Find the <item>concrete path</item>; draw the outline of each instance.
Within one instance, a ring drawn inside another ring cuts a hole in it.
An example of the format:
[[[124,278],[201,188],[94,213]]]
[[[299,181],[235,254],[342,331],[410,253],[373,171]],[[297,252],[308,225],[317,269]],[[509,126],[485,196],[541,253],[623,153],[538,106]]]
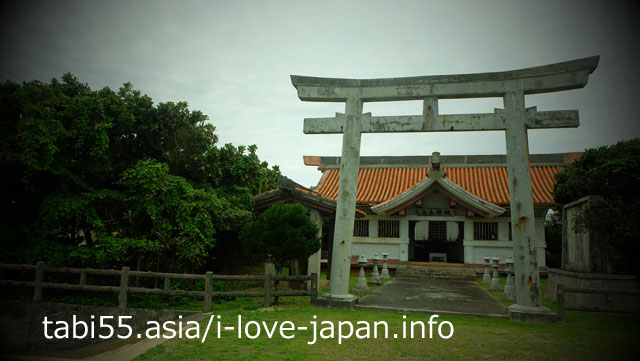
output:
[[[421,313],[434,313],[448,315],[479,316],[508,319],[507,308],[498,301],[477,283],[472,281],[456,281],[432,279],[406,278],[394,278],[393,280],[378,288],[372,293],[361,298],[355,307],[361,309]]]

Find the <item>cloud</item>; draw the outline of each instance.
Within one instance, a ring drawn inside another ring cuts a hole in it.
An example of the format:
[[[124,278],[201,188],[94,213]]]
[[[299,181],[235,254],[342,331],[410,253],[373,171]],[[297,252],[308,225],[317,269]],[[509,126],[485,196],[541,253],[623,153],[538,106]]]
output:
[[[5,79],[9,71],[24,80],[37,79],[45,81],[70,71],[95,88],[106,86],[116,88],[128,80],[156,101],[187,101],[192,109],[198,109],[209,115],[223,143],[258,144],[260,157],[272,164],[279,164],[284,174],[308,186],[316,183],[320,173],[302,164],[302,155],[340,155],[341,139],[340,135],[306,135],[302,133],[303,118],[329,116],[344,110],[344,104],[300,102],[290,82],[289,74],[330,77],[369,78],[501,71],[540,65],[600,54],[602,60],[585,89],[527,97],[527,105],[543,110],[580,109],[581,125],[578,129],[530,131],[529,142],[532,153],[574,151],[640,136],[635,106],[639,85],[637,28],[630,2],[611,4],[600,2],[570,1],[557,2],[385,1],[316,2],[306,1],[191,1],[177,2],[139,1],[133,2],[27,1],[3,5],[0,24],[2,43],[0,61]],[[473,154],[504,153],[504,135],[499,132],[477,133],[385,134],[363,136],[362,155],[429,154],[436,149],[444,154]],[[365,109],[381,115],[420,111],[419,105],[382,103],[365,105]],[[453,113],[471,111],[476,105],[472,102],[458,102],[452,105],[441,104],[441,110]]]

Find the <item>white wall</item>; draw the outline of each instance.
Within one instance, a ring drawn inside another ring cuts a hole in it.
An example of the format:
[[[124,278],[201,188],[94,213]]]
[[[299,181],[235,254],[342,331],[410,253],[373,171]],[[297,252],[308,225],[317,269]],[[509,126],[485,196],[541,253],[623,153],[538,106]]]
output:
[[[364,255],[368,258],[372,258],[376,254],[381,257],[384,251],[389,254],[389,259],[404,261],[408,261],[409,229],[409,220],[427,220],[427,218],[417,216],[395,217],[368,216],[369,222],[369,237],[353,237],[352,256]],[[441,220],[448,221],[448,234],[453,234],[458,232],[456,221],[465,221],[464,262],[471,264],[483,264],[485,255],[492,257],[497,254],[501,259],[502,264],[507,257],[513,256],[513,242],[508,239],[510,217],[499,217],[492,220],[498,222],[498,240],[489,241],[483,240],[473,240],[473,222],[476,218],[457,217],[429,217],[428,220]],[[546,244],[544,238],[544,217],[536,217],[537,253],[537,261],[539,266],[546,266],[545,251]],[[395,220],[400,220],[400,238],[378,237],[378,219]]]

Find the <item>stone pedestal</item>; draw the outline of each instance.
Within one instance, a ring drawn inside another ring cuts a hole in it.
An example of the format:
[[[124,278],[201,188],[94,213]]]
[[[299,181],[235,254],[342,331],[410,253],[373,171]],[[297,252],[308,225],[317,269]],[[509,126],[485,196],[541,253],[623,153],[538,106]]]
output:
[[[523,306],[515,304],[508,307],[510,315],[510,320],[514,322],[533,323],[548,324],[557,322],[557,315],[552,312],[547,308],[543,307],[539,307]]]
[[[347,297],[333,297],[330,295],[326,295],[316,299],[315,306],[323,308],[336,309],[342,310],[347,309],[353,309],[354,305],[357,304],[358,298],[352,295],[347,295]]]

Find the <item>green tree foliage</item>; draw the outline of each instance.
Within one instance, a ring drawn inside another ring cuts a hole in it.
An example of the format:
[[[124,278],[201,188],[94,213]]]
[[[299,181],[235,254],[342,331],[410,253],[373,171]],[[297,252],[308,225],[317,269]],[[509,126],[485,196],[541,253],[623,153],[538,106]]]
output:
[[[117,93],[108,88],[95,91],[66,73],[59,82],[56,78],[47,84],[35,81],[19,85],[9,82],[0,85],[0,176],[1,256],[5,262],[33,262],[38,260],[67,265],[115,267],[143,258],[148,261],[147,269],[153,265],[167,270],[194,269],[215,257],[215,243],[234,242],[240,229],[252,215],[252,194],[275,187],[279,170],[258,159],[255,147],[218,146],[214,127],[202,112],[189,110],[185,102],[153,104],[152,99],[136,90],[127,82]]]
[[[246,254],[259,261],[269,260],[274,263],[276,274],[280,274],[285,264],[292,259],[299,259],[304,260],[319,250],[322,244],[318,236],[318,228],[310,219],[302,205],[298,204],[277,203],[259,215],[255,220],[244,227],[240,235],[241,241]]]
[[[600,195],[602,199],[592,203],[575,225],[568,225],[578,230],[585,229],[598,235],[606,244],[611,264],[616,272],[640,274],[640,187],[640,139],[620,142],[612,146],[589,149],[582,156],[556,176],[557,180],[553,194],[556,201],[563,205],[588,195]]]

